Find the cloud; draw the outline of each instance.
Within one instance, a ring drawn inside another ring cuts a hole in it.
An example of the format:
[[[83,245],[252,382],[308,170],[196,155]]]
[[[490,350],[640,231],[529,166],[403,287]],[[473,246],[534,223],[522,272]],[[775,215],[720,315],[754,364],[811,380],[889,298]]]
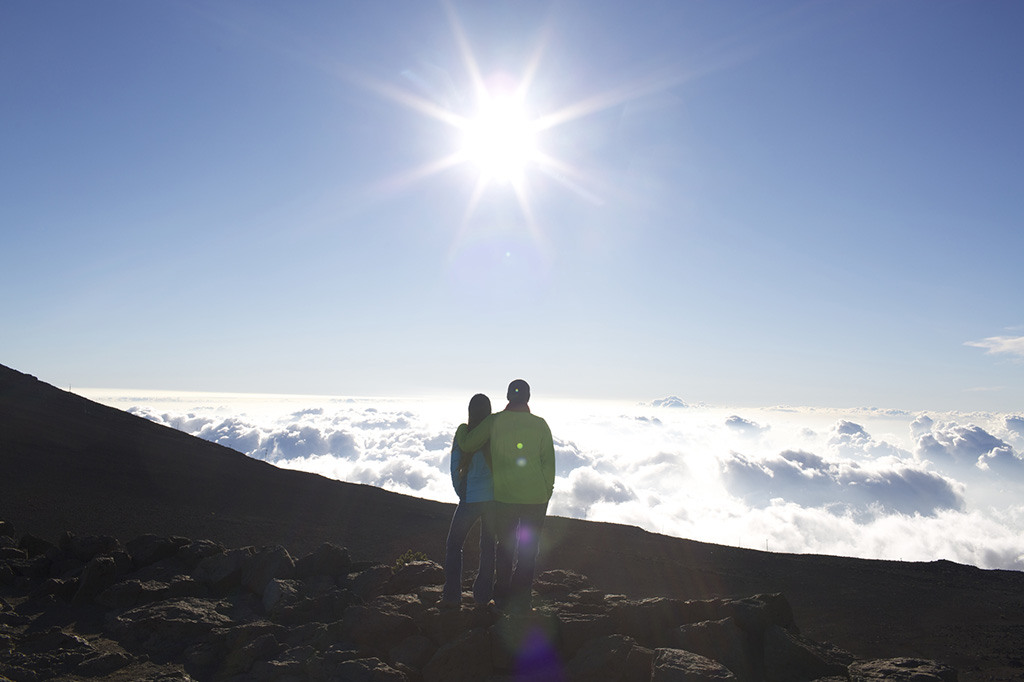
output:
[[[997,336],[995,337],[989,337],[980,341],[969,341],[964,344],[968,346],[981,348],[985,349],[987,354],[1008,354],[1019,358],[1024,359],[1024,336],[1013,337],[1005,336]]]
[[[553,513],[566,515],[577,518],[586,518],[590,508],[598,502],[607,502],[618,504],[636,500],[636,494],[613,475],[603,474],[589,468],[579,468],[572,471],[554,496],[551,505]]]
[[[987,469],[995,462],[1009,463],[1006,455],[1013,456],[1013,449],[1009,444],[976,425],[970,424],[965,426],[952,424],[936,426],[929,432],[918,437],[916,455],[922,459],[926,459],[940,465],[972,464]]]
[[[878,441],[871,436],[862,425],[841,418],[834,424],[829,433],[827,444],[830,449],[841,456],[857,458],[861,456],[906,458],[911,454],[885,441]]]
[[[757,423],[740,417],[736,415],[732,415],[726,419],[725,424],[730,429],[745,436],[758,436],[769,430],[770,426],[762,426]]]
[[[728,489],[753,505],[767,507],[776,499],[791,501],[806,507],[825,508],[842,512],[851,511],[871,519],[879,513],[893,512],[931,516],[944,509],[962,509],[965,504],[962,487],[951,480],[911,464],[899,463],[893,466],[870,469],[852,461],[829,461],[817,455],[801,451],[785,451],[774,457],[755,459],[736,453],[723,462],[724,476]]]
[[[910,425],[910,431],[912,436],[915,440],[926,434],[930,433],[935,423],[934,420],[926,415],[919,415]]]
[[[676,396],[670,396],[660,399],[655,399],[649,404],[654,407],[679,408],[688,408],[692,406],[686,403]]]
[[[1024,436],[1024,416],[1013,415],[1005,417],[1004,422],[1005,428],[1009,431],[1019,436]]]
[[[988,567],[1024,569],[1024,463],[1019,457],[1024,438],[1024,416],[1017,414],[912,413],[878,408],[728,408],[686,403],[671,396],[649,403],[546,403],[542,414],[554,430],[557,472],[550,513],[640,526],[651,531],[709,542],[791,552],[811,552],[873,558],[928,560],[943,558]],[[450,440],[465,411],[464,401],[282,398],[265,402],[146,394],[135,402],[123,397],[109,399],[137,414],[288,468],[446,502],[456,501],[448,473]],[[672,405],[689,409],[651,410]]]

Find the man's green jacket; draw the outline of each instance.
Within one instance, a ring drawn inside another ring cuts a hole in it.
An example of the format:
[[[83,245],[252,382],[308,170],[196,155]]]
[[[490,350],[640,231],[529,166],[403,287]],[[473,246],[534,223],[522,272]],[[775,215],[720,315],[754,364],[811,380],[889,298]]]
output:
[[[545,420],[528,412],[507,409],[489,416],[471,432],[459,428],[456,436],[459,447],[465,452],[477,452],[489,439],[494,483],[494,499],[499,502],[515,504],[546,504],[552,495],[555,477],[555,457],[552,434]]]

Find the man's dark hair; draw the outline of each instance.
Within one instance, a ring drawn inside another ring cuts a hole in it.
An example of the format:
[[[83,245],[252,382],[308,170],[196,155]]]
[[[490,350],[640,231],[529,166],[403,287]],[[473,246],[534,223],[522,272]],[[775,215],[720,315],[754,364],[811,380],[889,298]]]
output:
[[[530,388],[528,383],[524,380],[520,379],[516,379],[509,384],[507,398],[512,403],[528,403],[530,396]]]

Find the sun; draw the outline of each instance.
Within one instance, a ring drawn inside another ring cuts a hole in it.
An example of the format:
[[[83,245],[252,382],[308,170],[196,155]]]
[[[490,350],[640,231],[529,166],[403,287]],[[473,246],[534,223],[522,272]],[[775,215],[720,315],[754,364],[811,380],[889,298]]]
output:
[[[481,97],[476,115],[462,123],[462,139],[461,154],[465,160],[476,165],[484,182],[493,182],[520,184],[529,166],[541,158],[537,142],[537,124],[526,112],[521,98],[506,94],[491,95],[486,93]]]
[[[541,234],[532,202],[534,193],[544,191],[543,183],[550,181],[559,184],[582,199],[600,207],[605,195],[618,191],[594,172],[553,154],[547,147],[559,149],[563,154],[572,147],[573,137],[557,129],[594,114],[681,83],[686,72],[658,74],[560,106],[530,94],[550,35],[545,32],[521,72],[500,68],[485,76],[452,5],[442,0],[468,77],[466,84],[457,88],[446,70],[437,66],[420,72],[410,68],[401,73],[412,84],[412,88],[349,74],[359,84],[426,117],[448,125],[455,136],[445,139],[449,152],[387,180],[384,184],[390,191],[454,168],[467,167],[475,170],[476,179],[463,215],[462,230],[467,228],[469,219],[490,189],[514,195],[530,232],[540,242]],[[557,92],[548,80],[543,92]],[[472,108],[461,105],[472,100]]]

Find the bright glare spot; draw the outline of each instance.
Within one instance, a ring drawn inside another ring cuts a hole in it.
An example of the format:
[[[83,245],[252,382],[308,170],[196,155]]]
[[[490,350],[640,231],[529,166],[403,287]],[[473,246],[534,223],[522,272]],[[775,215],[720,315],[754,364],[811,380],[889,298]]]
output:
[[[526,459],[522,457],[521,457],[516,460],[516,464],[520,467],[525,467],[526,465]]]
[[[465,123],[462,152],[466,159],[475,163],[486,178],[504,182],[517,182],[537,153],[535,126],[524,111],[519,101],[512,97],[499,96],[482,100],[477,116]]]

